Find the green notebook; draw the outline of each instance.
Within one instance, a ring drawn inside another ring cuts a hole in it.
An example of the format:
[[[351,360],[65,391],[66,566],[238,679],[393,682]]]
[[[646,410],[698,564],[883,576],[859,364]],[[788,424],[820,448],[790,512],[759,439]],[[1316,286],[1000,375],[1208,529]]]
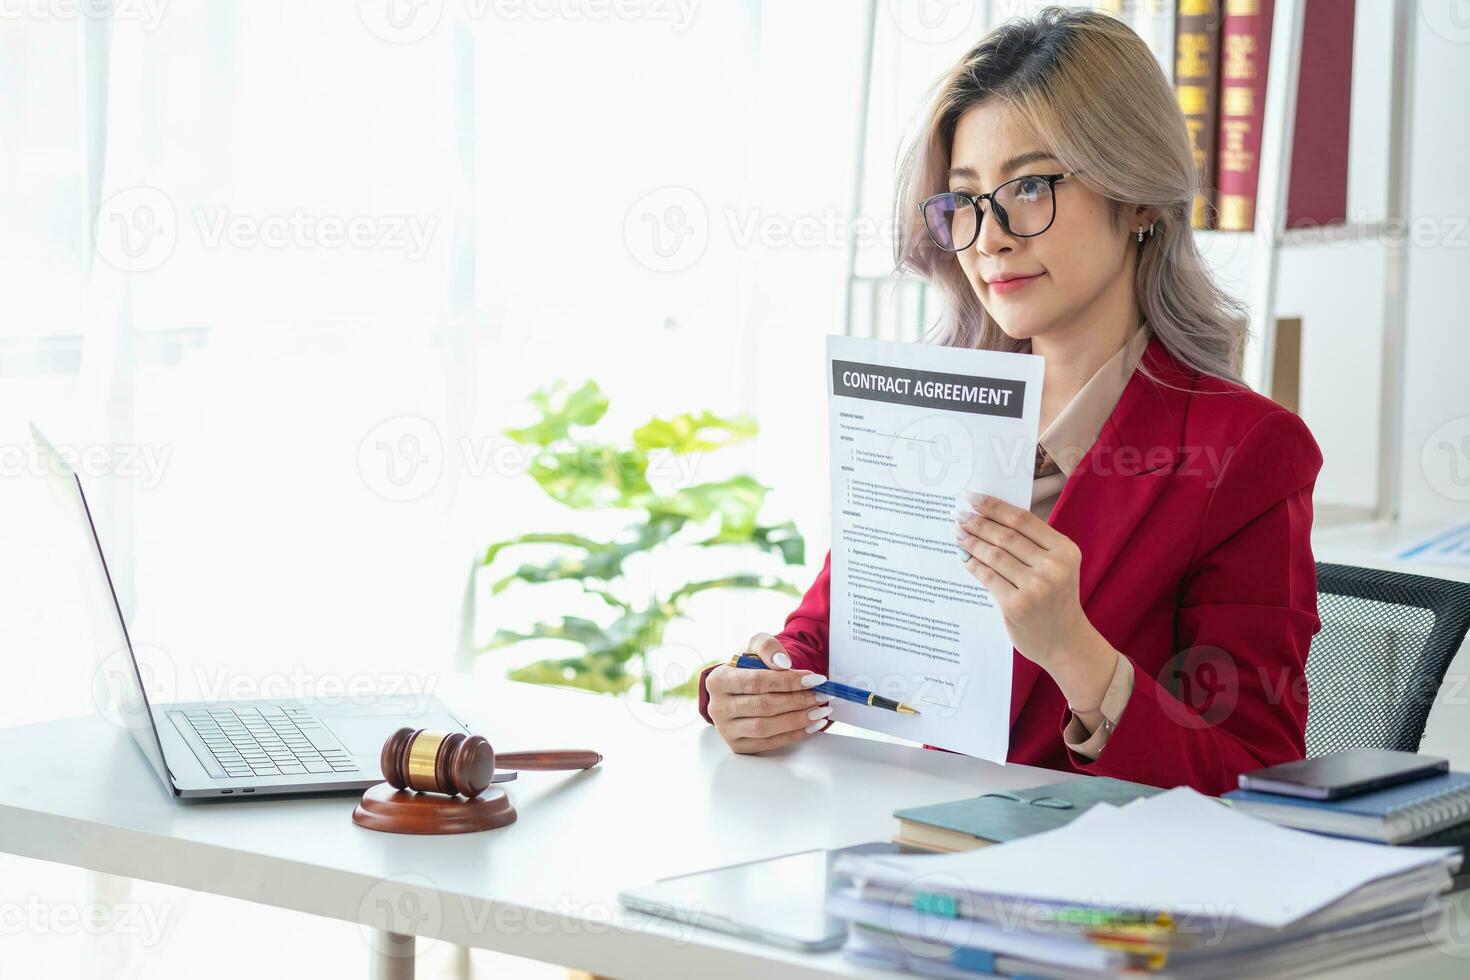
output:
[[[900,838],[906,842],[937,849],[960,850],[1008,841],[1064,826],[1094,804],[1101,802],[1119,805],[1163,792],[1160,788],[1106,777],[1084,777],[1022,790],[998,791],[967,799],[895,811],[894,816],[901,821]]]

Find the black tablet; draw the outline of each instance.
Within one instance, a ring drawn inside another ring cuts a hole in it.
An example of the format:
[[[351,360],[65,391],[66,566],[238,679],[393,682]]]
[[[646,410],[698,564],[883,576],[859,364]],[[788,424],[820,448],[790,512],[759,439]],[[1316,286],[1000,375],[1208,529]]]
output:
[[[1336,799],[1419,779],[1449,771],[1446,759],[1390,750],[1370,749],[1351,749],[1319,757],[1280,764],[1240,774],[1238,781],[1242,789],[1310,799]]]

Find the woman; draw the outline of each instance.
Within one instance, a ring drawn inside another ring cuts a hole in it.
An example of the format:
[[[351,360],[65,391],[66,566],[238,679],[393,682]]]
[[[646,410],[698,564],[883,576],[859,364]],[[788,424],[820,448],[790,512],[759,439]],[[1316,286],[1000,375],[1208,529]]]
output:
[[[1001,606],[1014,648],[1009,761],[1216,793],[1234,787],[1239,772],[1303,756],[1306,709],[1304,664],[1317,619],[1315,569],[1309,538],[1319,448],[1299,417],[1246,388],[1238,377],[1245,314],[1213,284],[1195,248],[1189,220],[1198,180],[1184,119],[1155,58],[1132,30],[1105,14],[1047,8],[1036,19],[1008,21],[987,35],[943,79],[927,125],[905,158],[898,187],[898,265],[928,278],[948,301],[945,345],[1040,354],[1046,357],[1039,444],[1030,511],[989,499],[956,516],[956,542],[970,555],[965,565]],[[830,552],[823,569],[779,635],[757,634],[748,645],[773,671],[712,667],[701,678],[700,710],[737,753],[759,752],[808,738],[831,722],[813,687],[828,665]]]

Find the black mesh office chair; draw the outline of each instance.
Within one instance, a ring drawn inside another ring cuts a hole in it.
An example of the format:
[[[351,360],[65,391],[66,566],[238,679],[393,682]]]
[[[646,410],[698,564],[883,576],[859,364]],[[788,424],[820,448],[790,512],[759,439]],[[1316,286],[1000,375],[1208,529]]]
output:
[[[1318,562],[1317,566],[1320,630],[1312,640],[1306,667],[1309,687],[1309,717],[1305,736],[1309,758],[1346,748],[1369,747],[1417,752],[1428,716],[1449,665],[1470,629],[1470,584],[1396,572]]]

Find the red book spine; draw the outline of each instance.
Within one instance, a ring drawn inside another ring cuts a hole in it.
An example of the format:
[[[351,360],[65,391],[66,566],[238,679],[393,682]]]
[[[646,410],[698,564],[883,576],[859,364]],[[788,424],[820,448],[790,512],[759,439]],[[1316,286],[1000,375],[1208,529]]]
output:
[[[1274,0],[1226,0],[1222,36],[1220,121],[1218,139],[1219,230],[1248,231],[1253,229],[1259,173],[1259,159]]]
[[[1176,54],[1174,83],[1177,100],[1186,122],[1200,179],[1199,189],[1193,202],[1191,222],[1193,228],[1203,230],[1211,227],[1215,200],[1215,148],[1218,123],[1219,68],[1221,23],[1219,0],[1180,0],[1177,10],[1175,50]]]
[[[1306,5],[1287,212],[1287,227],[1307,227],[1340,223],[1346,221],[1349,135],[1355,19],[1355,5],[1337,0],[1309,0]]]

